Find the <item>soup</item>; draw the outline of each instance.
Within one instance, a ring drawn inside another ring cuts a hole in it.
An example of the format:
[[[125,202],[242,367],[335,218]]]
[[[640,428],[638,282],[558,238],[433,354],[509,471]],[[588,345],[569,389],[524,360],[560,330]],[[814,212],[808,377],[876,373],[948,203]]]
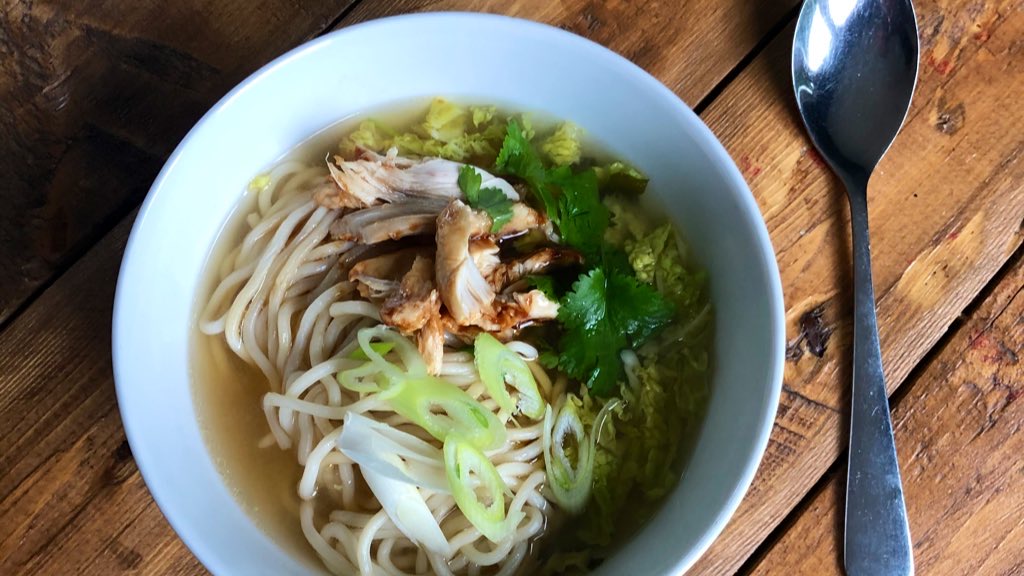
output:
[[[204,433],[218,467],[246,510],[277,542],[335,574],[570,574],[590,571],[640,528],[681,476],[686,439],[698,424],[706,401],[711,317],[705,275],[690,259],[676,232],[640,202],[648,181],[640,172],[603,154],[572,123],[532,121],[530,116],[437,100],[389,114],[389,122],[367,119],[323,133],[253,180],[209,258],[205,285],[198,297],[194,360],[195,397]]]

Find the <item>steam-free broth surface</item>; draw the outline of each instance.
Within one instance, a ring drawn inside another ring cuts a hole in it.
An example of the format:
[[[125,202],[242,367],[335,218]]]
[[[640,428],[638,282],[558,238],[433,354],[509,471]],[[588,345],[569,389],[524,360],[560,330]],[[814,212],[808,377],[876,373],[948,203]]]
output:
[[[214,245],[196,304],[192,362],[193,392],[201,428],[215,464],[243,509],[275,541],[315,570],[348,573],[400,570],[418,574],[441,572],[493,574],[574,574],[591,569],[635,534],[679,478],[706,401],[711,317],[703,276],[673,232],[637,200],[647,181],[567,124],[437,100],[401,104],[341,122],[315,135],[254,179]],[[489,307],[504,311],[492,318],[459,314],[457,275],[446,276],[444,249],[466,247],[447,238],[453,218],[485,219],[460,266],[469,266],[494,288]],[[336,235],[346,216],[381,209],[413,209],[416,225],[393,228],[383,243]],[[424,196],[392,194],[384,200],[358,205],[352,178],[370,179],[372,190],[386,190],[394,171],[413,192],[421,185],[409,176],[431,161],[418,177],[436,178],[458,168],[458,180],[422,183]],[[580,332],[567,310],[586,311],[596,296],[617,317],[635,315],[621,335]],[[399,493],[435,518],[397,524],[388,500]],[[381,454],[363,454],[352,430],[380,446],[396,446],[397,470]],[[607,218],[578,220],[572,203],[597,199]],[[519,129],[520,156],[496,170],[494,158],[514,140]],[[600,359],[570,350],[575,339],[614,351]],[[439,314],[410,330],[408,306],[425,304],[416,314]],[[417,413],[414,385],[429,391],[430,405]],[[490,385],[491,357],[499,359],[501,390]],[[459,419],[459,404],[486,410],[466,422]],[[443,326],[444,343],[431,344],[433,325]],[[545,191],[561,196],[553,210],[543,197]],[[442,211],[437,220],[417,215],[423,209]],[[460,199],[432,200],[440,188]],[[565,486],[552,484],[552,473],[571,480]],[[404,265],[394,280],[379,275]],[[502,516],[499,523],[482,520],[488,514]],[[449,456],[465,463],[448,468]],[[467,481],[478,487],[459,493]],[[615,301],[618,292],[636,296]]]

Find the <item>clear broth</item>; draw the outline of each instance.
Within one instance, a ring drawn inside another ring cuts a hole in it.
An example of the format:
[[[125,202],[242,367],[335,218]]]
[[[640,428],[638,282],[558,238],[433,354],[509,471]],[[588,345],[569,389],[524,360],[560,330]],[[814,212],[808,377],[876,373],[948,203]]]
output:
[[[204,275],[193,306],[191,360],[192,393],[201,432],[214,463],[234,497],[253,521],[273,540],[315,572],[326,573],[321,562],[306,540],[300,528],[297,487],[302,471],[292,451],[257,446],[270,432],[262,406],[262,396],[269,391],[269,385],[258,369],[245,363],[230,350],[221,335],[209,336],[199,332],[198,317],[219,281],[218,266],[228,252],[240,242],[247,230],[245,217],[255,209],[256,196],[244,189],[236,207],[227,219],[204,266]],[[362,121],[368,118],[382,121],[393,127],[404,128],[423,116],[431,100],[418,100],[389,105],[344,119],[315,134],[281,157],[268,168],[291,159],[312,165],[322,162],[326,155],[336,151],[338,143]],[[553,507],[546,520],[548,525],[543,537],[533,543],[531,552],[518,573],[522,576],[536,571],[547,556],[574,543],[574,535],[562,527],[571,525],[566,516]],[[638,515],[625,506],[617,534],[617,542],[608,552],[625,545],[655,513],[658,505]],[[700,420],[690,423],[681,446],[683,453],[676,461],[681,475],[700,425]],[[614,156],[596,142],[585,140],[584,145],[588,157],[602,162]],[[539,133],[553,125],[555,119],[531,113],[530,118]],[[653,220],[657,211],[645,200],[644,216]],[[327,507],[317,512],[317,516],[326,515]],[[498,106],[499,111],[506,114],[509,109]]]

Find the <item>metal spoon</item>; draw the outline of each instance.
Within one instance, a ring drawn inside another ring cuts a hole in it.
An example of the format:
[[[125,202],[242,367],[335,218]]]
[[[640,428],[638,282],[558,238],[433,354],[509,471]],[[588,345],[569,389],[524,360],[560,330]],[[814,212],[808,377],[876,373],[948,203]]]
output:
[[[908,576],[914,573],[910,536],[896,454],[879,346],[871,272],[866,191],[869,177],[895,137],[906,116],[917,79],[919,43],[916,19],[911,0],[805,0],[796,28],[792,61],[793,82],[800,113],[814,144],[846,186],[851,209],[855,300],[852,405],[845,527],[844,562],[847,576]]]

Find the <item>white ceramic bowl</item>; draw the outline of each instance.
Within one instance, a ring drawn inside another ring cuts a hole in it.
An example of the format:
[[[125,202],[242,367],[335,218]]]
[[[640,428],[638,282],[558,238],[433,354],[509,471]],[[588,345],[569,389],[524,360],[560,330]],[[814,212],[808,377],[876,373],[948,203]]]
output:
[[[600,574],[678,574],[692,565],[724,527],[749,485],[767,443],[781,388],[784,342],[782,293],[773,251],[757,205],[734,164],[706,126],[669,90],[638,67],[601,46],[552,27],[505,17],[448,13],[397,17],[349,27],[301,46],[257,71],[214,106],[181,142],[157,178],[135,222],[121,268],[114,311],[113,353],[118,399],[126,432],[139,468],[158,505],[189,548],[214,574],[308,574],[309,565],[291,556],[262,533],[234,499],[215,468],[199,430],[190,389],[189,340],[194,298],[206,255],[249,179],[307,137],[336,121],[390,102],[443,95],[473,102],[500,102],[523,111],[539,111],[575,122],[651,176],[650,196],[666,209],[708,270],[716,315],[713,388],[708,414],[682,480],[652,521],[629,544],[601,567]]]

